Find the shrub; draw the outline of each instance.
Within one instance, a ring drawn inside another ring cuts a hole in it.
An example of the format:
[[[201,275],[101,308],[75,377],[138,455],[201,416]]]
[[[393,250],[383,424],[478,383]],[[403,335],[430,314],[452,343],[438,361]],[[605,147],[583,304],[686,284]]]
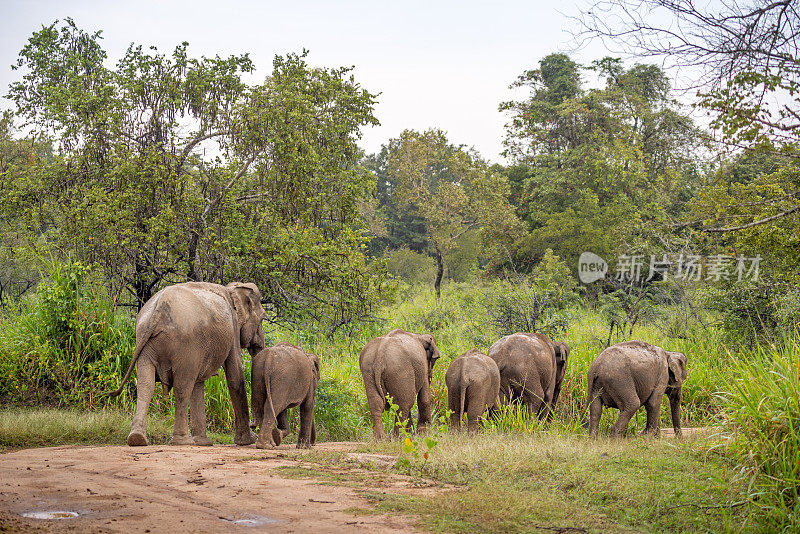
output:
[[[567,265],[548,248],[543,258],[527,278],[516,274],[503,281],[497,282],[486,296],[486,306],[492,323],[500,336],[518,332],[540,332],[554,338],[564,335],[568,329],[570,317],[567,309],[578,301],[577,282],[572,276]]]
[[[134,324],[131,319],[117,314],[114,301],[103,286],[90,283],[90,270],[78,262],[54,263],[48,266],[48,273],[37,288],[35,294],[22,300],[15,310],[3,317],[0,323],[0,396],[7,402],[27,404],[31,402],[75,406],[92,406],[102,401],[101,394],[116,387],[132,356],[135,340]]]
[[[761,280],[757,282],[749,281],[738,282],[719,287],[707,288],[703,296],[704,305],[709,309],[719,313],[723,329],[727,332],[730,341],[741,342],[750,346],[761,340],[772,342],[781,340],[783,330],[795,328],[800,317],[800,303],[800,297],[795,289]]]
[[[388,270],[391,274],[400,278],[412,285],[419,284],[431,284],[434,280],[436,273],[436,265],[434,259],[429,256],[415,252],[405,247],[390,252],[386,256],[386,261]]]

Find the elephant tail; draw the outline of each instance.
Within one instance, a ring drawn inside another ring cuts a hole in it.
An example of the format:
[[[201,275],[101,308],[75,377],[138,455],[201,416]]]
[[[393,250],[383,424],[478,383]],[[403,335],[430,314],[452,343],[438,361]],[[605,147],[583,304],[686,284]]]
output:
[[[135,350],[127,370],[122,380],[118,389],[105,394],[110,398],[116,397],[122,392],[125,385],[130,376],[135,365],[148,341],[156,334],[156,326],[158,322],[152,319],[147,322],[147,326],[144,334],[141,338],[141,341],[137,343]]]
[[[373,378],[375,386],[381,398],[385,403],[387,400],[386,395],[383,389],[382,378],[383,370],[381,365],[376,362],[373,366]]]
[[[460,387],[460,397],[459,412],[458,417],[459,415],[459,421],[461,421],[463,417],[466,391],[467,388],[462,379]]]
[[[266,395],[267,403],[269,407],[270,413],[275,423],[275,428],[279,427],[278,426],[277,414],[276,414],[272,400],[271,389],[271,379],[273,375],[271,368],[267,374],[265,382],[266,390]]]

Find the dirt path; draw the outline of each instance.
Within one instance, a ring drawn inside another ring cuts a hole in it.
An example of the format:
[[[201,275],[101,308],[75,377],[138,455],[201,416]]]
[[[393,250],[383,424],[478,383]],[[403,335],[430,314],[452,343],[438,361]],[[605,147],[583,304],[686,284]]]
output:
[[[213,447],[187,447],[155,446],[136,448],[114,446],[100,447],[66,447],[30,449],[0,454],[0,531],[93,532],[263,532],[411,532],[410,519],[377,515],[355,515],[344,511],[350,508],[370,509],[369,503],[352,487],[325,483],[315,479],[290,477],[289,472],[300,467],[300,461],[284,450],[269,451],[218,445]],[[415,488],[410,481],[396,475],[364,471],[362,475],[371,489],[402,493],[431,492],[430,488]],[[23,517],[26,512],[75,511],[79,516],[65,519],[35,519]],[[318,444],[318,449],[342,452],[352,451],[356,444]],[[353,454],[360,461],[380,462],[381,458],[361,458]]]

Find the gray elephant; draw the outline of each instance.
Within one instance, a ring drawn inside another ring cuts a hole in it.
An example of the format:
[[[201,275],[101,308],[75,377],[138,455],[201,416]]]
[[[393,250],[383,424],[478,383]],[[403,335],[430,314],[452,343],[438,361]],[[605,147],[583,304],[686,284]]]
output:
[[[129,446],[147,445],[146,431],[147,413],[157,380],[162,383],[165,394],[174,388],[175,400],[175,418],[172,443],[176,445],[212,445],[206,434],[204,383],[223,366],[235,415],[235,445],[247,445],[256,441],[256,437],[249,427],[249,412],[240,350],[246,348],[252,356],[264,348],[262,322],[266,314],[260,302],[261,293],[253,283],[232,283],[226,286],[201,282],[190,282],[170,286],[163,289],[146,302],[136,318],[136,347],[129,367],[118,390],[109,395],[114,396],[121,392],[135,364],[137,372],[137,402],[131,431],[126,439]],[[191,436],[189,432],[187,411],[191,405]]]
[[[587,408],[589,412],[589,431],[591,436],[597,437],[603,407],[617,408],[621,414],[611,429],[611,435],[620,436],[624,434],[630,420],[640,407],[645,406],[647,414],[646,432],[658,435],[660,431],[660,415],[662,398],[667,393],[670,403],[672,421],[676,436],[681,436],[680,417],[680,404],[682,387],[687,375],[687,358],[683,353],[666,351],[660,347],[639,341],[629,341],[616,344],[603,350],[588,369],[588,383]]]
[[[501,375],[500,392],[500,401],[505,404],[515,399],[520,399],[527,408],[529,414],[544,415],[548,420],[552,418],[552,412],[561,389],[570,349],[563,343],[554,343],[546,334],[532,333],[516,333],[504,337],[493,344],[488,351],[488,356],[496,362]]]
[[[477,432],[477,420],[488,409],[499,409],[500,372],[494,360],[476,349],[471,349],[452,361],[445,374],[445,381],[448,391],[448,406],[451,411],[451,426],[457,430],[461,429],[463,414],[467,413],[467,428],[469,432]]]
[[[382,439],[386,437],[383,427],[382,412],[389,409],[387,396],[391,396],[398,409],[397,417],[399,421],[405,420],[409,431],[413,429],[411,418],[411,410],[416,398],[419,414],[417,428],[421,431],[430,426],[432,406],[431,382],[434,365],[440,354],[433,336],[429,334],[416,334],[397,329],[371,340],[360,353],[359,363],[365,387],[375,438]],[[395,434],[399,433],[396,426]]]
[[[300,426],[297,448],[309,448],[316,442],[316,432],[314,418],[314,409],[317,386],[320,378],[319,362],[316,356],[305,352],[299,347],[285,342],[281,342],[260,352],[252,358],[251,377],[253,427],[258,423],[260,430],[256,448],[269,448],[277,446],[289,432],[288,417],[287,413],[289,408],[300,406]]]

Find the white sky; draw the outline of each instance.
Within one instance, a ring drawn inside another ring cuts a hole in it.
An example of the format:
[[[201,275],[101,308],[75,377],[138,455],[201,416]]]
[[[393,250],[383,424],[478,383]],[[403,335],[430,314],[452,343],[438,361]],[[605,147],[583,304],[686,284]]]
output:
[[[290,0],[257,2],[196,0],[191,2],[145,1],[127,2],[24,0],[0,0],[0,94],[6,95],[8,84],[20,75],[9,68],[31,34],[50,22],[70,16],[85,31],[103,30],[103,46],[115,63],[130,43],[157,46],[161,52],[169,52],[182,41],[188,41],[190,55],[225,55],[249,52],[256,66],[258,81],[271,72],[273,55],[310,50],[309,63],[322,67],[355,66],[355,79],[371,92],[380,94],[375,112],[382,126],[366,129],[361,145],[369,153],[406,128],[422,130],[433,126],[445,130],[452,142],[476,147],[489,161],[501,162],[504,116],[496,110],[499,103],[514,97],[507,87],[523,70],[535,67],[543,56],[556,51],[569,52],[573,46],[569,30],[573,28],[568,16],[578,14],[580,0],[545,1],[377,2],[294,2]],[[608,54],[599,42],[571,57],[584,64]],[[0,105],[5,109],[11,104],[4,100]]]

